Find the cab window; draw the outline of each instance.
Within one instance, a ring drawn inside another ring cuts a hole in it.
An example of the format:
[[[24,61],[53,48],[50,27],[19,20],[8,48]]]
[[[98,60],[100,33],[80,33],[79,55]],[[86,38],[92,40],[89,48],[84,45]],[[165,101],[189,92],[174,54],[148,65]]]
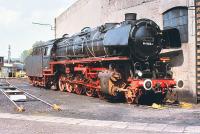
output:
[[[46,47],[45,46],[43,55],[46,56],[48,55],[48,47]]]

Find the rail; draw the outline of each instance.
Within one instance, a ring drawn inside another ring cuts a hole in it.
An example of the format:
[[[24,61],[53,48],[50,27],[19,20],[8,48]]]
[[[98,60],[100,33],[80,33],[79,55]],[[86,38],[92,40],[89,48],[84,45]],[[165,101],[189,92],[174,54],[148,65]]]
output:
[[[12,89],[12,92],[17,93],[15,92],[20,93],[22,94],[28,98],[34,99],[39,101],[42,102],[42,103],[47,105],[54,109],[54,110],[59,111],[61,110],[60,106],[59,106],[56,104],[52,104],[38,97],[37,97],[34,95],[25,91],[24,89],[20,88],[19,88],[16,86],[12,84],[6,79],[3,80],[5,80],[2,84],[2,80],[1,78],[0,85],[0,91],[1,91],[3,95],[5,95],[8,100],[16,107],[18,112],[22,112],[26,110],[25,109],[24,106],[20,105],[17,104],[17,101],[15,101],[12,99],[11,98],[6,90],[11,89]]]

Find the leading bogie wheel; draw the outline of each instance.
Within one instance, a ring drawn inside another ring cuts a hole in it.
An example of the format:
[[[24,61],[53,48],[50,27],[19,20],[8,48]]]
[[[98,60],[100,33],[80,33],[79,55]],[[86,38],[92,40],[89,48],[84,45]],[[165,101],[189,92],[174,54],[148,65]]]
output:
[[[129,90],[125,92],[125,98],[127,103],[129,104],[133,104],[134,103],[136,98],[135,97],[133,91]]]
[[[95,93],[93,89],[86,89],[86,95],[90,97],[94,97],[95,95]]]

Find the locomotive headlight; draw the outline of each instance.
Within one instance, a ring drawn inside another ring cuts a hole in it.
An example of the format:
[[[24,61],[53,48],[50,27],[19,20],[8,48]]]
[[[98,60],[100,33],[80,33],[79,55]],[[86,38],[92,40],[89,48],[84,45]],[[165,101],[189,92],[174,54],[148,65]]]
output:
[[[150,79],[146,79],[143,84],[144,89],[147,90],[151,90],[152,88],[152,81]]]
[[[181,89],[184,87],[184,83],[183,80],[178,80],[176,84],[180,90]]]
[[[139,77],[142,77],[143,74],[142,71],[138,70],[135,72]]]

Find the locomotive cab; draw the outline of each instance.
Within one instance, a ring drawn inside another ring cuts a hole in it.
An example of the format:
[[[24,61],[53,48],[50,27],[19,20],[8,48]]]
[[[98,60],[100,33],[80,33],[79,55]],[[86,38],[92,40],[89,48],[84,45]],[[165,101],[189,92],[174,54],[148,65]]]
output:
[[[31,55],[26,58],[25,63],[26,68],[28,76],[35,77],[42,77],[43,75],[42,76],[43,72],[43,69],[48,69],[49,67],[50,58],[51,52],[50,54],[53,44],[52,45],[53,41],[54,40],[52,40],[50,41],[49,41],[37,46],[33,46],[33,50]]]

